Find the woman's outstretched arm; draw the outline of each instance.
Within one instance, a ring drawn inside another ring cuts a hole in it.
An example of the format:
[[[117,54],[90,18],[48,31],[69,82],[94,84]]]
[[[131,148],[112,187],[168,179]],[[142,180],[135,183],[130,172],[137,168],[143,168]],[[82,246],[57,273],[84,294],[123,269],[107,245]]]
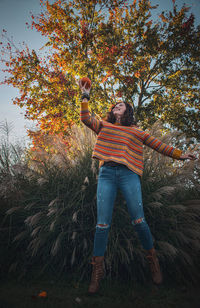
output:
[[[171,157],[175,159],[184,160],[188,159],[193,160],[197,159],[197,157],[192,153],[183,154],[182,151],[164,143],[156,138],[152,136],[146,132],[143,132],[143,143],[148,146],[160,153],[167,156]]]

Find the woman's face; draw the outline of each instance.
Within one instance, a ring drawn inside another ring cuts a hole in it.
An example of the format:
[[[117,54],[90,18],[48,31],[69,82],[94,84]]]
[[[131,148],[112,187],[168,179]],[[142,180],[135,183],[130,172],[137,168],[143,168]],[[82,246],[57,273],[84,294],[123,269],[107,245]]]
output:
[[[125,103],[121,102],[121,103],[116,104],[114,108],[113,107],[112,111],[115,117],[119,117],[123,116],[124,113],[126,109],[126,107]]]

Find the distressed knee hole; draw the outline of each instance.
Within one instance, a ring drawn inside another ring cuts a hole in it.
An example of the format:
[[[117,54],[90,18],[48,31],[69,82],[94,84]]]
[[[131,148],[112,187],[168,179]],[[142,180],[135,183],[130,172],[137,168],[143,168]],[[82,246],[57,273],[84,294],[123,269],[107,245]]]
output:
[[[97,224],[96,227],[101,228],[105,229],[103,228],[109,228],[109,225],[107,224]]]
[[[140,218],[137,219],[132,221],[132,224],[135,226],[144,222],[144,217]]]

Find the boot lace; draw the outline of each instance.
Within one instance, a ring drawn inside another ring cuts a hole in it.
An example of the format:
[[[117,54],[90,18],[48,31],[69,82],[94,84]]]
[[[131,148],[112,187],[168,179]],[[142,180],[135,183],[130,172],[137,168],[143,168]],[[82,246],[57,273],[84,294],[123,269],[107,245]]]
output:
[[[149,260],[150,267],[152,272],[158,272],[159,270],[158,261],[156,257],[154,256],[147,256],[148,262]]]
[[[93,264],[92,280],[97,282],[103,277],[104,273],[104,268],[102,263],[91,262],[92,266]]]

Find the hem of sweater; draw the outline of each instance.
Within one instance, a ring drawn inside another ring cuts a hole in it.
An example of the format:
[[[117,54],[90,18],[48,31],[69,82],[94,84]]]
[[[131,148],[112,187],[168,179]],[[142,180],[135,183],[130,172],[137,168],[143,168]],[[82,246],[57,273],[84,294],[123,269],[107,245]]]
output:
[[[126,162],[122,162],[115,160],[112,159],[112,160],[113,161],[119,163],[124,164],[128,169],[137,174],[141,177],[143,173],[143,169],[141,172],[139,172],[136,170],[132,168],[130,168],[130,167]],[[92,158],[95,159],[99,160],[99,168],[103,166],[104,162],[109,161],[111,160],[111,159],[105,160],[102,159],[97,156],[93,155],[92,154]]]

